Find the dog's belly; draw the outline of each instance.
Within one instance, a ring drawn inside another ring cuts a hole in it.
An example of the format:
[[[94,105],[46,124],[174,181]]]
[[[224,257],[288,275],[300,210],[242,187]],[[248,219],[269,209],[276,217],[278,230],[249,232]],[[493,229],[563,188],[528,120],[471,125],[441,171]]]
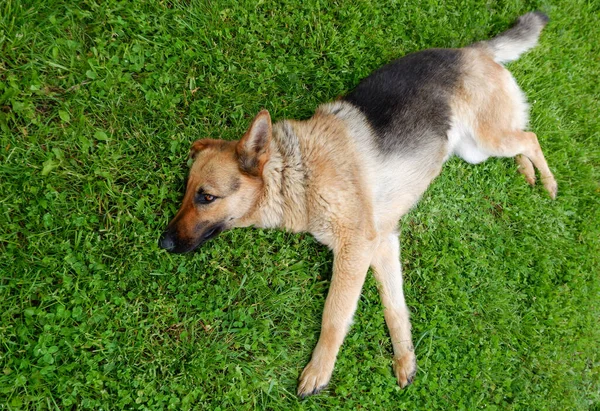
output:
[[[476,164],[484,161],[490,156],[478,146],[471,128],[466,122],[454,118],[450,129],[447,134],[448,138],[448,152],[447,157],[453,154],[472,164]]]
[[[434,178],[440,173],[445,155],[446,146],[433,150],[425,150],[408,156],[383,158],[379,156],[372,159],[369,163],[369,170],[368,175],[370,185],[373,189],[374,215],[375,223],[379,230],[387,231],[394,230],[400,218],[415,206]]]
[[[460,141],[454,149],[453,153],[461,158],[467,162],[473,164],[477,164],[486,160],[489,156],[479,149],[474,140],[465,138]]]

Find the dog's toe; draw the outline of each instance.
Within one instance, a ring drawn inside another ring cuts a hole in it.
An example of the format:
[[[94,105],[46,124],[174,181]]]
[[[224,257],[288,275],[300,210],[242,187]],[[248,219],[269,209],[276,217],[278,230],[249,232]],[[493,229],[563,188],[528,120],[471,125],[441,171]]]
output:
[[[393,367],[396,378],[400,387],[403,388],[411,384],[413,380],[416,373],[416,358],[414,352],[410,351],[400,357],[394,357]]]

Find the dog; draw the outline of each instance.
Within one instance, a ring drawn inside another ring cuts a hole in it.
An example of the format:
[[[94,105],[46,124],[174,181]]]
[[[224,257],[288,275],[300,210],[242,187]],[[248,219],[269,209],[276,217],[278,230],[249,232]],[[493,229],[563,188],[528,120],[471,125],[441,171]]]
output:
[[[539,171],[543,185],[554,200],[557,192],[557,183],[547,164],[535,134],[525,130],[528,120],[528,107],[525,96],[503,63],[513,61],[536,44],[548,17],[540,12],[531,12],[520,17],[513,27],[494,38],[459,49],[431,49],[407,55],[384,66],[363,80],[348,95],[318,107],[313,117],[305,121],[283,120],[272,124],[268,110],[259,111],[240,141],[201,139],[191,145],[190,156],[193,160],[181,207],[167,227],[158,245],[172,253],[190,252],[223,231],[236,227],[282,228],[294,232],[308,232],[333,251],[333,273],[323,312],[321,334],[310,361],[299,377],[298,395],[303,397],[317,393],[329,383],[338,352],[351,323],[368,269],[372,267],[384,308],[384,315],[393,343],[393,370],[400,388],[412,383],[417,369],[407,305],[405,301],[399,251],[398,222],[416,203],[450,156],[456,155],[470,163],[479,163],[490,157],[516,157],[518,168],[530,185],[536,184],[535,166]]]

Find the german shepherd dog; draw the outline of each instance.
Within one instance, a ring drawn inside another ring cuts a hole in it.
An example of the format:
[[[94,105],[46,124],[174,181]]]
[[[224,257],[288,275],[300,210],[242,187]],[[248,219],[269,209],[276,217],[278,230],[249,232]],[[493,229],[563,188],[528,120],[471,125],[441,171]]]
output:
[[[494,38],[459,49],[431,49],[408,55],[392,62],[370,75],[345,97],[318,107],[313,117],[304,121],[282,120],[273,124],[267,110],[259,112],[240,141],[204,139],[193,142],[190,155],[193,159],[182,205],[160,240],[160,246],[172,253],[190,252],[223,231],[236,227],[282,228],[294,232],[308,232],[333,251],[333,272],[322,318],[321,334],[311,359],[299,377],[298,395],[302,397],[317,393],[329,383],[338,352],[351,323],[368,269],[372,266],[384,307],[384,315],[393,343],[393,369],[399,386],[406,387],[417,372],[408,311],[404,296],[399,250],[398,221],[416,203],[451,155],[456,155],[471,163],[479,163],[490,157],[515,157],[520,171],[531,185],[535,184],[535,167],[539,170],[542,183],[553,199],[557,194],[557,183],[547,164],[535,133],[525,131],[528,119],[526,98],[510,73],[502,64],[516,59],[535,45],[549,17],[538,11],[521,16],[513,27]]]

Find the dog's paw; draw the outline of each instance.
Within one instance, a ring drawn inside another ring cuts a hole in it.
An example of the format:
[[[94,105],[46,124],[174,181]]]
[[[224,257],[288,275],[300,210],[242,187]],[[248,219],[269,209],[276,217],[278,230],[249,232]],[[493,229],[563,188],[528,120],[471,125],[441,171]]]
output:
[[[548,192],[550,196],[553,200],[556,198],[557,192],[557,183],[555,179],[551,174],[550,176],[546,176],[542,177],[542,181],[545,188]]]
[[[515,158],[518,165],[518,171],[525,176],[526,181],[529,185],[534,186],[536,180],[534,167],[532,162],[528,158],[523,155],[519,155]]]
[[[401,357],[395,357],[393,360],[393,369],[398,383],[401,388],[403,388],[410,384],[413,380],[416,373],[416,358],[414,352],[410,351],[405,354]]]
[[[297,394],[299,397],[304,398],[308,396],[316,394],[326,387],[332,375],[333,367],[329,366],[325,366],[314,361],[311,361],[304,369],[300,377]]]

